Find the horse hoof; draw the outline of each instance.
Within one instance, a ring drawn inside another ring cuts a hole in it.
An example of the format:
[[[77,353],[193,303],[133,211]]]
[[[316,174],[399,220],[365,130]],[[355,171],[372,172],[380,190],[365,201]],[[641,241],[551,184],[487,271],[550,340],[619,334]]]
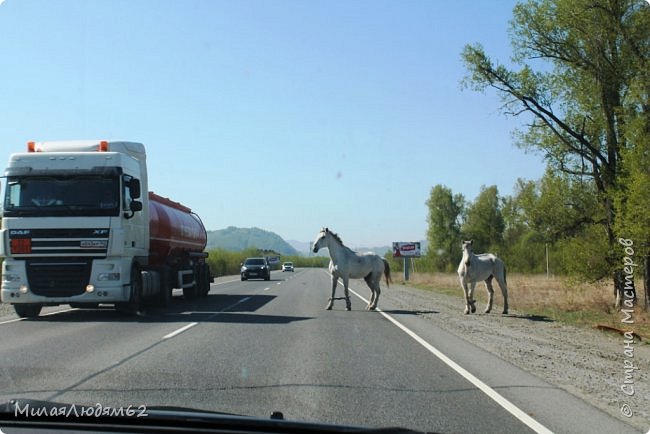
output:
[[[476,311],[476,309],[474,305],[472,305],[471,309],[471,313],[475,313]]]
[[[486,314],[490,313],[491,311],[491,309],[487,309],[483,312]]]
[[[503,312],[503,314],[508,314],[508,310],[506,308]]]
[[[348,311],[351,311],[351,307],[346,307],[347,312]]]
[[[326,306],[325,310],[332,310],[332,306],[328,306],[330,305]]]
[[[470,313],[469,309],[466,308],[464,311],[464,314],[467,315]]]

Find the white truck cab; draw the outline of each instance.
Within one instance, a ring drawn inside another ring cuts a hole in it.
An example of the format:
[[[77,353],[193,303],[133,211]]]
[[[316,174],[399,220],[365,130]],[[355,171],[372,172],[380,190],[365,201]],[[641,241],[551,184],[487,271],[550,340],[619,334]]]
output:
[[[140,143],[120,141],[67,141],[63,142],[30,142],[26,153],[11,154],[5,174],[6,182],[0,239],[0,256],[4,257],[0,294],[2,302],[12,304],[20,317],[37,317],[42,306],[64,304],[83,307],[95,307],[101,304],[113,304],[120,309],[138,312],[143,301],[155,299],[158,304],[168,305],[174,287],[182,288],[186,298],[207,295],[212,279],[204,250],[207,236],[203,223],[189,208],[148,191],[145,147]]]

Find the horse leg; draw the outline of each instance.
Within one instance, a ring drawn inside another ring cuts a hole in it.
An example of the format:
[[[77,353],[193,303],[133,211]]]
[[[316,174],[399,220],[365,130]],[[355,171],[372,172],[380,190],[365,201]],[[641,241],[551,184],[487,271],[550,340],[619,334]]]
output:
[[[381,292],[380,287],[378,281],[375,285],[375,288],[373,292],[373,300],[370,310],[375,310],[377,306],[379,297]]]
[[[369,273],[365,278],[366,282],[368,286],[371,290],[371,298],[368,306],[368,310],[375,310],[377,306],[379,297],[381,292],[379,282],[381,278],[381,273],[375,274],[377,273]]]
[[[485,282],[486,288],[488,292],[488,302],[486,308],[484,312],[488,313],[491,311],[493,303],[494,292],[492,283],[493,277],[492,275],[486,279]]]
[[[331,296],[326,307],[326,310],[331,310],[334,302],[336,288],[338,280],[338,276],[334,275],[332,275],[332,291]]]
[[[465,314],[469,314],[470,312],[470,306],[469,291],[467,283],[463,277],[461,277],[460,280],[461,287],[463,291],[466,305],[464,312]]]
[[[364,280],[371,291],[371,296],[369,301],[366,307],[366,310],[371,310],[374,300],[375,296],[375,292],[372,281],[372,273],[369,274],[365,276],[364,275]]]
[[[504,300],[504,307],[503,314],[507,314],[508,312],[509,307],[508,302],[508,293],[507,284],[505,278],[505,273],[502,278],[498,278],[497,281],[502,293]]]
[[[470,283],[469,296],[469,301],[470,305],[471,313],[475,313],[476,311],[475,301],[473,297],[474,292],[475,290],[476,282],[474,281]]]
[[[344,285],[344,291],[346,304],[346,308],[349,312],[351,309],[351,304],[349,294],[349,285],[348,287],[349,282],[349,278],[344,277],[343,281]]]

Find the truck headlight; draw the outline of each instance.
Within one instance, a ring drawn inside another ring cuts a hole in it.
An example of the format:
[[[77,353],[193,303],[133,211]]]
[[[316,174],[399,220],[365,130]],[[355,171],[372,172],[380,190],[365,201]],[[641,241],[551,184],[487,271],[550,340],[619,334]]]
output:
[[[14,274],[4,274],[3,273],[2,278],[3,283],[20,282],[20,275]]]
[[[98,276],[98,281],[119,281],[121,277],[119,273],[100,273]]]

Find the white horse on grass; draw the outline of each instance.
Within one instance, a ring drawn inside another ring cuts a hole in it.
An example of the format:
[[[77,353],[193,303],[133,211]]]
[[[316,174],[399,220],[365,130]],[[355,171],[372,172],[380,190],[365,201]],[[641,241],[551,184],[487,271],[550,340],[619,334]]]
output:
[[[463,256],[458,268],[458,273],[466,301],[465,314],[473,313],[476,311],[475,302],[473,295],[477,281],[485,281],[486,286],[488,293],[488,302],[484,313],[489,313],[492,308],[494,292],[492,285],[492,279],[496,278],[500,288],[504,299],[504,307],[503,314],[508,314],[508,293],[506,279],[506,270],[503,261],[493,254],[477,254],[472,253],[472,249],[473,241],[462,241]]]
[[[381,290],[379,283],[384,273],[387,286],[389,286],[390,274],[390,268],[388,263],[385,259],[374,253],[358,254],[345,246],[339,236],[324,227],[318,234],[314,243],[313,252],[317,253],[320,248],[328,248],[330,259],[329,270],[332,277],[332,294],[325,309],[331,310],[334,300],[339,299],[346,299],[346,309],[351,311],[351,306],[348,287],[350,278],[364,278],[371,291],[371,297],[367,309],[372,311],[376,308]],[[340,277],[343,281],[345,297],[335,298],[336,285]]]

